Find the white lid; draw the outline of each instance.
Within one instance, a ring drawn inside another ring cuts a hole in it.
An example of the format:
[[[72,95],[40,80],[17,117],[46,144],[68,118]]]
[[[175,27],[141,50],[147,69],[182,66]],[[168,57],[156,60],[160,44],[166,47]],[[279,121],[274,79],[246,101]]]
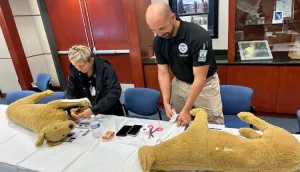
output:
[[[95,115],[91,115],[91,118],[95,118]]]

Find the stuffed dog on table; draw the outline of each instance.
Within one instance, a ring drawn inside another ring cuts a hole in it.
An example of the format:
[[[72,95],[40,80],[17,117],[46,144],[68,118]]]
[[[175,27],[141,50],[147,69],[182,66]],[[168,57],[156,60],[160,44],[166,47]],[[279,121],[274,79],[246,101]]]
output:
[[[154,146],[145,146],[140,148],[139,155],[140,164],[144,172],[149,171],[191,170],[205,170],[229,172],[293,172],[300,168],[300,143],[294,136],[285,130],[276,126],[270,124],[256,117],[252,113],[244,112],[238,114],[239,118],[248,123],[252,124],[264,133],[261,135],[251,128],[242,128],[238,130],[243,137],[237,136],[226,132],[208,129],[207,115],[204,109],[197,108],[191,111],[191,114],[197,116],[189,129],[178,136]]]
[[[89,107],[89,102],[85,101],[77,102],[63,102],[60,100],[55,100],[50,102],[46,104],[34,104],[39,100],[47,96],[53,95],[53,91],[48,90],[43,92],[34,94],[24,98],[20,99],[13,103],[8,106],[6,113],[8,118],[12,121],[18,124],[34,131],[38,134],[38,138],[35,145],[38,147],[42,145],[45,139],[49,146],[54,146],[58,145],[62,143],[62,139],[67,136],[70,131],[76,126],[75,122],[69,118],[64,109],[69,108],[67,107],[81,106],[85,108]]]

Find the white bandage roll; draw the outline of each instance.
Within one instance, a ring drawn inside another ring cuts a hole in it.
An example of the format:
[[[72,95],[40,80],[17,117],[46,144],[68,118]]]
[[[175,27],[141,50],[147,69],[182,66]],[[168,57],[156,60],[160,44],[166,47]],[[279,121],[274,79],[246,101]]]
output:
[[[141,128],[140,131],[142,134],[149,134],[150,131],[149,128],[144,126],[144,127]]]

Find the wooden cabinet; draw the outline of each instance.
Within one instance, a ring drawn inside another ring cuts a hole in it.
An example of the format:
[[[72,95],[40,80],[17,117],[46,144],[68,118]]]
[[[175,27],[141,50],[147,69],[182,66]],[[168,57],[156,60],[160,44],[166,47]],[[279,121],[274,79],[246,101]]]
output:
[[[157,65],[144,65],[143,68],[145,84],[145,87],[148,88],[154,89],[161,92],[158,80],[158,69]],[[170,82],[174,77],[173,73],[169,70],[170,74]],[[159,104],[161,105],[163,104],[162,95],[161,95],[159,100]]]
[[[221,65],[217,67],[219,68],[218,69],[217,72],[220,80],[220,84],[223,85],[227,84],[227,66],[225,65]]]
[[[295,114],[300,107],[300,80],[299,82],[300,76],[300,67],[295,67],[283,66],[285,67],[280,67],[279,74],[279,82],[278,86],[277,97],[276,112],[279,113],[288,113]]]
[[[87,46],[88,44],[85,34],[85,29],[81,14],[79,3],[78,1],[62,1],[56,0],[54,1],[45,1],[47,8],[48,13],[51,24],[52,30],[55,36],[56,45],[58,50],[61,51],[66,51],[74,45],[76,44],[79,45],[83,45]]]
[[[143,67],[144,73],[145,87],[148,88],[154,89],[160,91],[160,89],[158,81],[158,72],[157,65],[144,65]]]
[[[276,100],[278,83],[279,71],[279,67],[275,66],[227,66],[227,84],[234,85],[238,85],[245,86],[249,87],[253,89],[254,93],[251,104],[255,106],[257,111],[270,112],[275,112],[276,104]]]
[[[96,50],[128,50],[130,53],[119,53],[115,54],[105,53],[101,56],[107,59],[115,70],[121,83],[133,84],[137,87],[143,87],[144,85],[142,62],[142,58],[141,53],[145,54],[149,45],[152,45],[153,38],[153,34],[146,24],[145,17],[146,8],[151,4],[151,0],[143,0],[142,2],[139,0],[130,1],[126,0],[90,0],[70,1],[53,0],[49,1],[45,1],[54,37],[56,46],[59,51],[66,51],[74,45],[79,45],[79,44],[88,46],[92,49],[96,48]],[[59,59],[62,65],[65,78],[68,78],[68,71],[69,63],[67,55],[59,55]],[[147,36],[139,38],[139,36],[146,34]]]

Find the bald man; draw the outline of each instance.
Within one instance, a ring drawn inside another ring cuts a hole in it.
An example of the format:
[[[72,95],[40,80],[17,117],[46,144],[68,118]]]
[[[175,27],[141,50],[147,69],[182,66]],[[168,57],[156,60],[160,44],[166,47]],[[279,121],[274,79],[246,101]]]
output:
[[[220,91],[219,79],[217,73],[217,67],[215,59],[212,53],[212,41],[208,32],[200,26],[192,23],[181,21],[180,19],[176,19],[176,15],[173,13],[168,5],[164,3],[154,3],[149,6],[146,12],[146,20],[150,29],[156,34],[153,43],[158,66],[158,77],[160,88],[162,92],[164,106],[168,117],[171,118],[173,108],[179,115],[176,125],[181,126],[189,124],[191,117],[189,111],[195,107],[201,107],[205,109],[208,114],[208,122],[215,124],[224,124]],[[175,76],[171,83],[170,81],[169,66]]]

